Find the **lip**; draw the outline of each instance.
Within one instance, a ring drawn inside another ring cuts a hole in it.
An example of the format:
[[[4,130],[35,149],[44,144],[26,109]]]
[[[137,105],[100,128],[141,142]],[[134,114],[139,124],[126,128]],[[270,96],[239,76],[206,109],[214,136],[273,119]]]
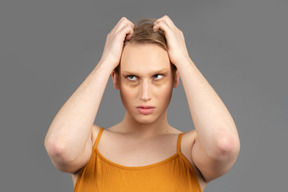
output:
[[[135,107],[137,108],[137,109],[141,114],[148,115],[154,112],[155,107],[151,106],[146,106],[143,105]]]
[[[154,106],[144,105],[139,105],[141,106],[137,106],[137,108],[142,108],[146,109],[155,108]]]

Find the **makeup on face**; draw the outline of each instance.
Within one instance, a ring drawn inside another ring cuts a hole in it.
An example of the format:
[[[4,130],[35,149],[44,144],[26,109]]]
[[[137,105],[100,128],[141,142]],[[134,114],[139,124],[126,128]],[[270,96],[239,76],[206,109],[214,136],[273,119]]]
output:
[[[147,75],[146,74],[147,78],[151,78],[151,80],[154,84],[159,85],[161,85],[167,82],[167,78],[169,78],[169,69],[163,68],[165,69],[154,71],[156,72],[152,72]],[[123,73],[122,71],[122,78],[123,78],[125,83],[133,85],[137,85],[138,84],[142,81],[143,81],[144,77],[143,76],[145,75],[140,74],[137,72],[128,71],[124,71]]]
[[[136,107],[140,113],[144,115],[148,115],[154,112],[155,108],[154,106],[148,106],[140,105],[142,106],[138,106]]]

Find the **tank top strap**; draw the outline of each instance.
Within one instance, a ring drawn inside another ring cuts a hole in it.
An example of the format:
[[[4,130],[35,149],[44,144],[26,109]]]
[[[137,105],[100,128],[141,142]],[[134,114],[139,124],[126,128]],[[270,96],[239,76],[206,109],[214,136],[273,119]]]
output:
[[[103,127],[100,127],[100,129],[97,136],[93,149],[96,149],[97,145],[98,145],[99,141],[104,129]]]
[[[180,154],[181,152],[181,143],[182,137],[185,132],[183,132],[178,135],[177,146],[177,153]]]

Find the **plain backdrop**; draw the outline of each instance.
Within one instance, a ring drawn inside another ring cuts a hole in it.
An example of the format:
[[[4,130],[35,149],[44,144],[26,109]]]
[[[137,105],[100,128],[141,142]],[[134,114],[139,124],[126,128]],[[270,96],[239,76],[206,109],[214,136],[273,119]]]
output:
[[[224,102],[232,115],[239,131],[241,146],[239,157],[229,173],[208,184],[205,192],[257,192],[286,191],[288,166],[287,115],[288,49],[288,0],[205,0],[171,1],[141,0],[102,1],[90,0],[55,0],[45,1],[33,0],[19,1],[0,0],[0,7],[0,123],[1,175],[0,183],[1,191],[48,191],[73,191],[71,175],[57,170],[51,162],[44,147],[44,139],[51,122],[60,108],[97,64],[103,51],[106,36],[123,16],[135,22],[143,18],[158,18],[167,14],[184,33],[190,57]],[[124,116],[125,109],[122,105],[118,90],[114,90],[110,76],[95,122],[106,128],[120,122]],[[194,129],[182,83],[175,90],[168,110],[168,120],[171,125],[182,131]]]

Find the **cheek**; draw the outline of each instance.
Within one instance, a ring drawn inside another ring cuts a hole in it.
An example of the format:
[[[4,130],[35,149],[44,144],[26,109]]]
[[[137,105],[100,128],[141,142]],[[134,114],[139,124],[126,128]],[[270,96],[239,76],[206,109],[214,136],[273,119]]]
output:
[[[150,84],[150,91],[149,91],[153,99],[153,95],[160,100],[164,100],[162,101],[169,99],[171,96],[172,90],[173,88],[171,83],[168,78],[167,80],[159,81],[160,82]],[[130,83],[124,83],[124,81],[121,85],[120,92],[122,100],[126,102],[126,103],[129,102],[129,98],[131,102],[131,100],[137,98],[139,95],[139,91],[141,91],[139,87]]]
[[[163,82],[158,86],[156,88],[156,92],[159,98],[161,98],[165,99],[165,100],[170,98],[171,96],[172,91],[172,87],[170,83],[168,82]]]
[[[127,103],[126,101],[128,101],[132,99],[134,96],[135,98],[136,93],[136,89],[131,87],[131,86],[123,84],[122,84],[120,89],[120,93],[122,100],[123,101]]]

